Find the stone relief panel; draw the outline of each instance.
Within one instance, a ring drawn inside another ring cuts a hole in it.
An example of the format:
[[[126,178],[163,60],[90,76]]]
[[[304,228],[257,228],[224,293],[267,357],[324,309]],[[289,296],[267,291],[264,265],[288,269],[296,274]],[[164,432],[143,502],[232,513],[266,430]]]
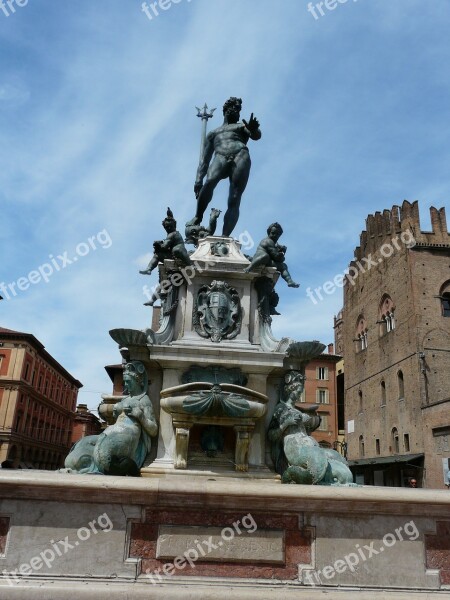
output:
[[[161,508],[157,510],[147,509],[143,523],[131,522],[129,558],[141,558],[141,577],[153,578],[156,582],[166,578],[163,566],[175,555],[172,565],[177,576],[197,576],[254,579],[298,582],[300,567],[313,568],[313,528],[300,529],[298,515],[279,515],[267,513],[251,514],[210,510],[205,520],[205,514],[195,509],[177,510]],[[187,554],[190,558],[181,565],[181,558]],[[267,555],[275,562],[267,564]],[[238,562],[232,557],[234,548]]]

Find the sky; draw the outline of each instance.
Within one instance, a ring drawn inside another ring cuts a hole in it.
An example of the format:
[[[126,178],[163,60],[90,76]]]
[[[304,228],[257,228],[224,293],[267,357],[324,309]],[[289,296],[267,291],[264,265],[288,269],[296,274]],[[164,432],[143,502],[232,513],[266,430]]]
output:
[[[198,164],[201,125],[195,106],[218,107],[209,128],[221,125],[221,106],[230,95],[243,98],[243,119],[254,113],[261,123],[262,140],[249,143],[253,166],[234,236],[245,235],[258,243],[273,220],[283,224],[288,266],[301,288],[289,289],[281,279],[277,286],[281,316],[273,318],[274,335],[330,343],[334,340],[333,319],[343,305],[340,287],[314,303],[306,293],[343,273],[351,260],[367,215],[408,200],[419,200],[423,230],[430,230],[429,206],[450,206],[449,120],[450,4],[447,0],[329,0],[320,7],[302,0],[161,0],[149,19],[138,0],[20,0],[18,4],[0,5],[0,283],[16,285],[0,303],[0,326],[34,334],[66,369],[84,384],[78,401],[96,409],[102,392],[111,392],[111,383],[103,366],[121,361],[116,343],[109,337],[108,330],[123,327],[142,329],[150,326],[151,315],[142,286],[157,284],[157,273],[147,278],[137,272],[147,264],[153,241],[164,237],[161,221],[170,205],[182,231],[195,212],[193,185]],[[216,190],[212,206],[225,210],[228,187],[225,181]]]

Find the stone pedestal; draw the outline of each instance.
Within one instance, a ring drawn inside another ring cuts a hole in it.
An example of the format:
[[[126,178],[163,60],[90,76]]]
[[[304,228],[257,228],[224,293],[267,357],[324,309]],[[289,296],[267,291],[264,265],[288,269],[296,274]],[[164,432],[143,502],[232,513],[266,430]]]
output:
[[[179,476],[132,478],[68,475],[43,472],[3,471],[0,475],[0,599],[43,600],[117,598],[160,598],[201,600],[314,598],[383,600],[450,599],[450,494],[445,491],[395,488],[332,488],[320,486],[280,485],[276,483]]]

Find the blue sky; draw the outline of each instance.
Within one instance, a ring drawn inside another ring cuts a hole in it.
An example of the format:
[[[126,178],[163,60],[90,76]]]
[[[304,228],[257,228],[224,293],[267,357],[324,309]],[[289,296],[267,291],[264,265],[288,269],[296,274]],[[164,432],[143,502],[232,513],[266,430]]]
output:
[[[65,254],[72,258],[79,243],[85,253],[87,240],[106,230],[82,258],[52,274],[48,282],[37,283],[0,304],[0,326],[33,333],[62,364],[85,385],[78,399],[95,409],[102,393],[112,388],[103,366],[121,360],[117,348],[107,333],[113,327],[149,327],[151,316],[141,286],[156,283],[156,272],[150,279],[139,275],[155,239],[161,239],[164,210],[170,205],[181,226],[194,214],[193,186],[198,160],[200,122],[193,108],[206,102],[218,110],[210,126],[219,126],[222,103],[231,95],[244,98],[243,118],[254,112],[261,122],[263,140],[251,144],[252,172],[235,234],[248,231],[256,243],[264,236],[267,225],[276,220],[283,224],[288,263],[301,288],[297,291],[279,283],[281,317],[274,320],[274,333],[304,339],[333,340],[333,317],[342,305],[341,289],[316,305],[305,296],[307,287],[315,287],[343,272],[351,259],[367,215],[407,200],[419,199],[424,229],[429,229],[428,206],[449,206],[450,192],[449,119],[450,5],[448,0],[362,0],[340,4],[315,20],[303,0],[182,0],[150,21],[136,0],[67,1],[31,0],[8,16],[0,10],[0,197],[1,283],[15,282],[52,259]],[[228,186],[222,183],[212,204],[224,210]]]

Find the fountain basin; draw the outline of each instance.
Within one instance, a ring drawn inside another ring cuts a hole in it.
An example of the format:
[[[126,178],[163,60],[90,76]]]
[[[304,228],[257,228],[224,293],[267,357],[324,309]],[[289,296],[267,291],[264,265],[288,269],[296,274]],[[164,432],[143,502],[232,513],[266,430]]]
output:
[[[266,414],[268,397],[260,393],[238,385],[225,383],[219,384],[213,384],[206,382],[194,382],[166,389],[161,392],[161,407],[168,413],[172,415],[185,415],[201,417],[230,418],[234,420],[239,418],[248,419],[258,419]]]

